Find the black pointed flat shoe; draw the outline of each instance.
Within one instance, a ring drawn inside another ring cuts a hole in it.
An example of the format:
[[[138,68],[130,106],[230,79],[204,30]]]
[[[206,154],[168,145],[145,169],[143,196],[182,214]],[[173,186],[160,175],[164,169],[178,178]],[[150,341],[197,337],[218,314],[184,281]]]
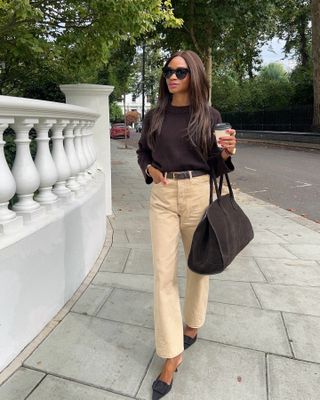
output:
[[[184,348],[185,350],[189,348],[191,345],[195,343],[197,339],[197,335],[193,338],[189,336],[185,335],[184,336]]]
[[[163,397],[170,392],[173,382],[173,378],[170,384],[168,384],[160,380],[159,378],[161,373],[153,383],[152,386],[153,391],[152,400],[157,400]]]

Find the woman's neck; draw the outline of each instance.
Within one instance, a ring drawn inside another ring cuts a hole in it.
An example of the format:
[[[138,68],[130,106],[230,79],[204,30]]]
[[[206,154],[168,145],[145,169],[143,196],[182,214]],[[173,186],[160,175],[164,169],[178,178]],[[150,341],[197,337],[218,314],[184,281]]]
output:
[[[171,103],[172,106],[177,106],[179,107],[186,106],[190,105],[190,101],[189,94],[187,93],[178,93],[173,95]]]

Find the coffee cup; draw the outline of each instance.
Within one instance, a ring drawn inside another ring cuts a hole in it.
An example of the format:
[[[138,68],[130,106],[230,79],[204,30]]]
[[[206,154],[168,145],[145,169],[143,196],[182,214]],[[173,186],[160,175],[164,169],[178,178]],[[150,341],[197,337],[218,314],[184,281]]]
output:
[[[229,123],[219,123],[215,125],[215,128],[214,133],[216,137],[218,147],[222,148],[221,147],[219,144],[219,139],[224,136],[230,136],[230,133],[227,132],[228,129],[231,129],[231,124]]]

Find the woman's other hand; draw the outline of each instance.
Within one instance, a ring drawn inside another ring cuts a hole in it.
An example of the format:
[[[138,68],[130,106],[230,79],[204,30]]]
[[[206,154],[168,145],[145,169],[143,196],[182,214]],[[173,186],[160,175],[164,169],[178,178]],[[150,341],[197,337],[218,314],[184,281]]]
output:
[[[168,183],[167,179],[166,179],[161,171],[156,168],[152,166],[151,165],[148,169],[148,172],[149,174],[152,178],[154,183],[157,184],[161,183],[164,185],[168,184]]]
[[[225,131],[229,133],[229,136],[222,136],[218,141],[219,146],[223,147],[222,148],[227,150],[230,154],[234,154],[236,145],[236,140],[237,142],[235,135],[236,135],[236,131],[233,129],[227,129],[229,130]]]

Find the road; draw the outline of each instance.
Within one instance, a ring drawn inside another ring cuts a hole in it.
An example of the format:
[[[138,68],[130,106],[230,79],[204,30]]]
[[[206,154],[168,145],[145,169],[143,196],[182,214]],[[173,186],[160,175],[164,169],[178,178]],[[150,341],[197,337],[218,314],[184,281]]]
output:
[[[232,181],[234,186],[244,192],[253,196],[261,199],[320,223],[320,152],[316,151],[302,150],[296,150],[280,147],[252,143],[248,144],[239,143],[236,156],[234,158],[234,162],[236,169],[232,174]]]
[[[244,192],[302,216],[320,223],[320,152],[315,150],[287,149],[289,148],[279,146],[248,143],[238,143],[237,154],[232,158],[236,169],[231,175],[232,185]],[[127,145],[136,147],[140,134],[132,133]]]

